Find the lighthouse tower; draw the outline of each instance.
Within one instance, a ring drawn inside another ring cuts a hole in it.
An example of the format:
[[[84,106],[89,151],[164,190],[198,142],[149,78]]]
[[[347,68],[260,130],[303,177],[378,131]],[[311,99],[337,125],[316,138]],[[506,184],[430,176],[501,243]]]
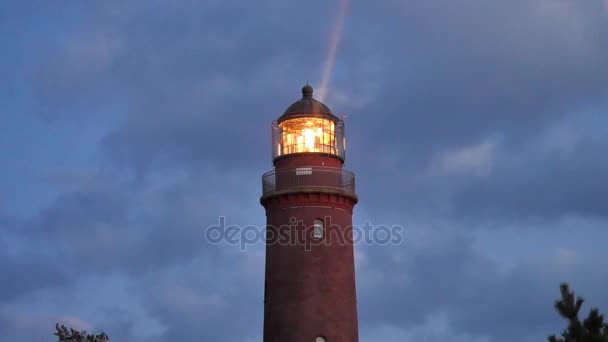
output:
[[[264,342],[358,342],[357,310],[352,232],[352,210],[357,201],[354,174],[343,169],[345,154],[344,122],[333,114],[328,107],[313,98],[313,88],[307,85],[302,88],[302,99],[292,104],[272,125],[272,152],[274,169],[263,175],[263,194],[260,200],[266,211],[267,223],[264,304]]]

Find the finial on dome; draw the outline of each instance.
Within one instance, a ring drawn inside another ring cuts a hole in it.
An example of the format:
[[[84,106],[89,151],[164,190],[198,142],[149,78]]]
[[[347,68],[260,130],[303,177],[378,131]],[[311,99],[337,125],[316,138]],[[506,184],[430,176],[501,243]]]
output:
[[[308,84],[308,81],[305,86],[302,89],[302,93],[304,98],[312,98],[313,92],[313,87]]]

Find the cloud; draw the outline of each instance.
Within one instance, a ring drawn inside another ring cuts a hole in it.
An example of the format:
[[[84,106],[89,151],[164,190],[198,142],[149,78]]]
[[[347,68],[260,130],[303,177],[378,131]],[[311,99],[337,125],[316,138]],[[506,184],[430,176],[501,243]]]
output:
[[[573,286],[590,281],[601,282],[607,275],[594,269],[582,259],[573,258],[574,250],[560,249],[543,253],[540,247],[531,255],[526,249],[517,247],[518,237],[514,234],[506,241],[521,253],[514,266],[505,271],[494,261],[479,252],[473,243],[472,235],[454,227],[435,228],[424,226],[410,229],[407,248],[380,246],[366,246],[367,261],[358,271],[359,314],[362,334],[369,338],[375,333],[385,333],[387,341],[415,337],[430,341],[442,341],[442,334],[482,340],[503,341],[515,339],[525,341],[542,339],[552,331],[560,331],[563,322],[552,306],[554,300],[559,297],[558,283],[568,280]],[[586,288],[600,307],[608,300],[600,291]]]
[[[453,151],[449,151],[445,153],[432,163],[431,170],[445,176],[450,176],[450,174],[457,174],[461,173],[470,174],[478,176],[485,176],[491,171],[492,165],[492,154],[495,146],[492,142],[486,141],[474,146],[466,147]]]
[[[270,167],[268,125],[295,99],[305,81],[318,85],[333,13],[322,0],[298,4],[275,0],[263,2],[204,1],[64,4],[4,4],[0,31],[8,33],[0,72],[10,85],[6,114],[11,126],[22,129],[28,145],[4,144],[15,155],[3,160],[8,171],[0,190],[8,202],[12,197],[3,185],[14,183],[20,160],[36,157],[37,179],[20,174],[30,193],[22,194],[23,213],[12,213],[6,205],[1,209],[0,268],[10,281],[1,284],[0,328],[16,341],[32,339],[28,329],[16,319],[29,316],[42,332],[46,323],[64,316],[106,329],[119,340],[260,340],[262,315],[263,251],[258,245],[245,252],[204,242],[203,229],[224,216],[233,224],[264,224],[258,177]],[[360,202],[355,211],[360,218],[399,224],[409,229],[405,246],[363,246],[356,254],[362,339],[379,340],[530,340],[558,330],[562,323],[551,308],[560,281],[571,279],[601,307],[606,301],[597,285],[605,282],[605,274],[586,265],[595,259],[563,240],[524,252],[523,241],[556,235],[556,226],[573,218],[595,220],[594,228],[574,222],[571,229],[599,240],[607,213],[604,152],[608,143],[605,126],[608,50],[605,43],[608,33],[602,1],[520,0],[503,2],[434,0],[422,2],[351,3],[326,103],[338,114],[347,113],[347,167],[356,170]],[[476,249],[477,239],[508,251],[497,260]],[[95,300],[90,309],[60,305],[64,297]],[[82,145],[92,146],[87,156],[73,165],[68,155]],[[507,226],[508,234],[493,235]],[[91,136],[86,127],[99,128]],[[38,211],[40,197],[47,199]]]
[[[388,342],[405,341],[441,341],[447,339],[455,341],[471,341],[482,342],[490,340],[486,337],[478,337],[454,332],[450,326],[449,319],[445,313],[437,313],[439,314],[429,316],[423,324],[408,329],[404,329],[397,326],[387,325],[378,326],[365,332],[365,334],[359,337],[363,341],[384,341]]]

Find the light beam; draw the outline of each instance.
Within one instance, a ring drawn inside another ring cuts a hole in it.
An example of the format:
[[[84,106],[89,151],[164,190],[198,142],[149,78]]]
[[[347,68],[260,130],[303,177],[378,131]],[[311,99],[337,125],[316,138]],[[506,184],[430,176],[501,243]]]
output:
[[[330,35],[328,45],[328,52],[324,64],[322,77],[319,97],[320,101],[324,100],[328,94],[328,89],[335,60],[337,51],[341,38],[344,26],[345,17],[348,11],[348,8],[350,4],[350,0],[339,0],[339,10],[334,27]]]

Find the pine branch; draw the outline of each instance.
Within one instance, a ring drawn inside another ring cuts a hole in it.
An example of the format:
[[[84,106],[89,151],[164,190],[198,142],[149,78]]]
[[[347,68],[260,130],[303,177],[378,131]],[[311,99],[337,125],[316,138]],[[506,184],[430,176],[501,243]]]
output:
[[[575,297],[574,292],[570,291],[568,284],[563,283],[559,286],[562,298],[556,301],[554,306],[560,315],[568,321],[568,326],[566,330],[562,332],[562,338],[552,335],[548,337],[548,342],[608,342],[608,324],[604,322],[604,316],[595,308],[591,310],[587,318],[581,323],[578,315],[584,301],[583,297]]]
[[[109,341],[108,335],[103,332],[99,335],[89,334],[85,331],[78,331],[72,328],[69,329],[66,327],[57,323],[56,326],[56,332],[53,334],[58,337],[58,342],[105,342]]]

